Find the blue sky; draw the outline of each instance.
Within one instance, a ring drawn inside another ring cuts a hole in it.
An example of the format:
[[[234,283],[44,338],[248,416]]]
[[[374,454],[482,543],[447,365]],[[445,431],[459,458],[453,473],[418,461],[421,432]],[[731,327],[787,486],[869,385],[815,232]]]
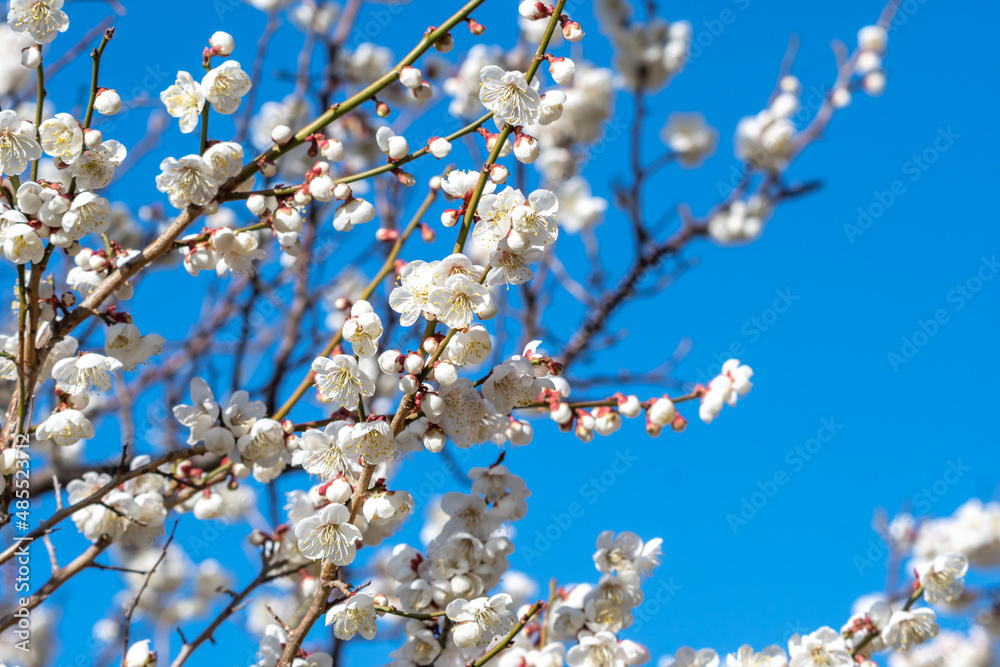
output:
[[[637,420],[613,436],[582,443],[539,421],[532,446],[508,452],[507,465],[534,490],[510,563],[541,581],[596,581],[590,553],[601,529],[626,530],[664,539],[663,563],[647,587],[648,603],[628,637],[647,643],[656,656],[686,645],[733,651],[741,644],[783,643],[790,634],[844,622],[855,597],[884,587],[885,565],[870,525],[874,508],[912,506],[923,514],[946,515],[971,496],[994,499],[1000,455],[992,416],[997,358],[1000,235],[995,222],[996,100],[982,69],[998,64],[990,47],[999,10],[988,2],[962,9],[939,0],[907,0],[889,40],[887,92],[877,100],[860,95],[788,172],[789,180],[823,179],[821,191],[781,206],[756,244],[728,249],[698,242],[686,254],[698,264],[662,295],[621,309],[611,327],[629,334],[624,344],[594,357],[586,373],[649,369],[664,361],[684,338],[693,346],[675,376],[695,382],[733,352],[756,369],[752,394],[708,427],[693,419],[686,433],[649,439]],[[691,20],[700,50],[683,74],[651,100],[646,154],[658,155],[661,120],[672,111],[701,111],[720,132],[720,150],[697,172],[667,168],[652,181],[645,211],[654,220],[684,201],[701,214],[715,202],[734,165],[731,138],[735,122],[765,105],[791,32],[802,38],[794,69],[808,94],[830,84],[835,74],[830,39],[853,43],[857,28],[875,21],[882,7],[874,2],[847,0],[836,7],[775,0],[665,3],[663,17]],[[169,85],[177,68],[196,72],[202,42],[217,28],[235,34],[238,59],[248,67],[265,16],[241,3],[182,0],[166,12],[159,3],[132,3],[107,54],[101,82],[129,97]],[[151,185],[159,158],[194,151],[193,136],[175,132],[113,191],[113,196],[138,205],[159,197]],[[376,38],[401,56],[425,26],[452,7],[422,2],[401,7]],[[202,648],[190,664],[243,664],[257,641],[228,624],[217,636],[224,645]],[[632,248],[624,217],[613,211],[598,233],[605,269],[619,275]],[[612,178],[625,174],[627,142],[608,137],[606,159],[592,161],[586,173],[598,193],[608,195]],[[492,42],[509,45],[515,3],[498,1],[475,14]],[[197,310],[178,304],[178,318],[135,305],[139,326],[178,335]],[[83,100],[88,62],[59,73],[51,88],[62,106]],[[585,58],[607,65],[610,53],[585,2],[575,12],[589,36],[582,46]],[[64,665],[84,651],[89,624],[67,615],[60,628]],[[56,40],[57,53],[107,10],[102,3],[71,3],[71,35]],[[273,47],[264,68],[268,80],[257,100],[281,98],[290,88],[273,74],[293,66]],[[404,469],[398,485],[412,490],[435,476],[442,462],[425,454]],[[148,110],[136,107],[104,134],[130,144],[142,135]],[[87,582],[68,586],[51,601],[62,604],[116,578],[113,573],[93,573]],[[247,582],[255,563],[233,547],[224,560]],[[491,463],[496,452],[489,446],[460,457],[462,468]],[[443,104],[414,124],[414,138],[443,122]],[[165,297],[177,298],[173,273],[148,280]],[[580,308],[562,300],[553,318],[576,324]],[[628,124],[632,107],[621,97],[613,118]],[[213,279],[203,277],[183,283],[197,295]],[[240,539],[246,530],[232,526],[221,531],[227,543]],[[365,8],[358,26],[380,25],[377,14]],[[188,525],[178,532],[187,543],[205,527]],[[456,33],[459,51],[473,44],[469,35]],[[113,604],[97,603],[94,614],[115,613]],[[208,5],[225,10],[217,21]],[[440,489],[460,488],[449,478]],[[295,39],[286,26],[278,36]]]

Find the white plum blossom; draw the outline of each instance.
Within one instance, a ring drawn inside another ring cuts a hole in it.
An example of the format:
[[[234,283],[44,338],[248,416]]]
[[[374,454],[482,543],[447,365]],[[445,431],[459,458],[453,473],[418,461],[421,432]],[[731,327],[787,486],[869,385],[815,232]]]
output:
[[[593,557],[597,570],[603,573],[626,572],[636,572],[647,577],[659,563],[660,547],[662,540],[658,538],[645,542],[636,534],[630,531],[623,531],[615,537],[614,531],[602,531],[599,535],[597,541],[597,550]]]
[[[509,415],[514,408],[528,405],[534,401],[543,388],[554,388],[550,381],[536,377],[531,361],[525,357],[514,355],[493,369],[482,386],[483,396],[490,401],[500,414]]]
[[[729,359],[722,366],[720,374],[711,380],[704,395],[699,410],[699,416],[707,424],[717,418],[724,404],[734,406],[739,398],[746,395],[752,387],[750,379],[754,373],[749,366],[740,364],[739,360]]]
[[[57,113],[54,117],[43,121],[39,128],[40,144],[44,153],[60,160],[66,164],[71,164],[78,159],[83,149],[83,131],[81,125],[70,113]]]
[[[715,151],[718,138],[718,132],[706,123],[704,117],[698,113],[687,114],[681,113],[675,113],[669,117],[667,125],[662,129],[661,136],[664,142],[677,156],[683,166],[693,167],[698,165]]]
[[[578,643],[568,650],[565,658],[566,664],[570,667],[625,667],[626,663],[624,651],[619,644],[616,637],[612,632],[600,631],[592,634],[588,632],[581,633]]]
[[[359,301],[352,306],[350,318],[346,320],[342,329],[343,338],[351,343],[354,353],[363,358],[371,358],[376,354],[379,340],[383,332],[381,320],[367,301]]]
[[[674,656],[672,667],[718,667],[720,662],[719,657],[716,651],[709,648],[705,648],[697,650],[685,646],[677,650]]]
[[[216,178],[214,167],[201,156],[193,154],[178,159],[167,157],[160,164],[161,173],[156,179],[157,190],[167,193],[171,204],[176,208],[183,209],[189,205],[202,206],[210,202],[217,192],[220,184]]]
[[[400,325],[405,326],[411,326],[420,316],[424,312],[432,308],[430,301],[431,292],[433,288],[434,266],[418,259],[406,265],[399,274],[400,285],[393,289],[389,297],[389,305],[396,312],[400,314]]]
[[[788,667],[788,658],[784,650],[780,646],[774,645],[768,646],[756,653],[750,645],[742,645],[735,654],[731,653],[726,656],[726,667]]]
[[[95,435],[95,430],[93,425],[82,412],[74,409],[68,409],[52,413],[35,431],[35,437],[40,441],[49,440],[59,446],[67,446],[72,445],[83,439],[92,439]]]
[[[964,584],[963,579],[968,569],[968,559],[961,553],[951,553],[917,565],[915,571],[923,588],[924,599],[932,605],[940,601],[951,603],[958,600],[964,591]]]
[[[357,466],[356,457],[352,459],[344,449],[350,429],[346,422],[332,422],[324,430],[308,429],[301,436],[298,449],[293,453],[292,461],[294,465],[301,465],[304,470],[325,480],[332,480],[342,473],[355,471]],[[346,434],[341,444],[339,434],[342,430]]]
[[[356,543],[362,539],[362,533],[358,528],[349,522],[350,512],[345,505],[333,503],[324,507],[314,514],[300,520],[295,527],[295,535],[298,541],[298,550],[306,557],[312,560],[323,560],[339,566],[349,565],[356,557]]]
[[[395,135],[392,129],[387,126],[383,126],[378,129],[376,133],[376,139],[379,149],[392,160],[398,160],[408,155],[409,151],[409,147],[405,138],[399,135]]]
[[[30,35],[33,40],[41,44],[47,44],[53,41],[57,34],[66,31],[69,25],[68,17],[62,9],[64,0],[11,0],[10,7],[7,17],[7,23],[13,31]]]
[[[60,387],[70,394],[93,393],[105,393],[110,391],[112,379],[123,366],[119,360],[94,353],[86,353],[81,356],[59,360],[53,367],[52,376]]]
[[[473,316],[483,311],[490,303],[490,297],[488,289],[463,274],[456,274],[449,277],[442,286],[438,286],[432,289],[428,298],[434,312],[440,320],[452,329],[464,329],[472,323]]]
[[[350,429],[350,435],[344,447],[345,452],[360,458],[362,463],[366,465],[381,463],[389,459],[394,450],[392,433],[389,423],[383,420],[377,420],[357,424]]]
[[[2,110],[0,114],[0,173],[6,176],[19,174],[25,170],[29,161],[39,159],[42,154],[42,149],[34,137],[35,133],[35,126],[31,123],[21,120],[17,113],[11,110]]]
[[[315,375],[315,383],[320,395],[321,400],[328,402],[334,402],[343,407],[352,410],[357,407],[359,396],[365,397],[375,395],[375,386],[372,380],[364,371],[359,368],[358,363],[353,357],[346,355],[337,355],[332,358],[318,357],[312,362],[312,370]]]
[[[333,220],[334,228],[338,231],[349,231],[357,225],[366,223],[374,219],[375,215],[375,210],[373,205],[365,199],[357,198],[352,197],[341,205],[335,212]]]
[[[451,634],[456,645],[465,648],[486,646],[497,636],[505,636],[512,630],[516,622],[516,617],[513,611],[507,609],[507,605],[512,603],[511,595],[500,593],[488,598],[484,597],[471,600],[459,599],[451,601],[447,606],[447,616],[455,623]]]
[[[475,324],[465,330],[456,332],[450,344],[446,349],[447,359],[458,366],[475,365],[485,360],[488,356],[492,348],[490,333],[481,324]]]
[[[226,115],[234,113],[239,107],[243,97],[249,92],[251,85],[250,77],[242,69],[238,62],[230,60],[225,62],[211,70],[203,77],[200,87],[204,99],[211,103],[216,112]]]
[[[850,667],[855,663],[839,633],[828,627],[823,627],[810,634],[802,636],[795,634],[789,640],[790,667]]]
[[[36,263],[40,262],[44,256],[45,246],[35,229],[30,224],[18,223],[5,228],[2,233],[3,245],[3,252],[7,259],[17,264]]]
[[[112,209],[110,201],[91,192],[81,192],[74,198],[72,203],[61,219],[62,227],[71,240],[77,240],[88,234],[101,234],[107,231],[111,221]]]
[[[138,365],[146,362],[153,356],[159,354],[165,341],[163,337],[157,334],[141,335],[135,324],[120,322],[111,326],[108,330],[105,346],[105,353],[121,362],[125,370],[130,371],[134,370]]]
[[[284,446],[285,434],[281,424],[273,419],[257,419],[249,431],[237,439],[236,444],[237,448],[231,453],[234,459],[248,464],[258,464],[265,467],[273,466],[280,458],[285,448]]]
[[[920,644],[936,636],[940,630],[935,612],[928,608],[920,608],[909,611],[893,611],[887,627],[883,630],[882,635],[886,645],[891,646],[898,651],[908,651],[912,646]]]
[[[185,71],[178,71],[175,83],[160,93],[160,98],[168,113],[173,117],[178,118],[181,132],[186,134],[194,131],[198,124],[205,101],[205,97],[199,84],[195,82],[191,75]]]
[[[356,593],[343,602],[332,607],[326,615],[326,625],[334,625],[334,635],[339,639],[345,641],[353,639],[355,635],[359,634],[366,639],[373,639],[376,633],[376,613],[373,596],[366,593]]]
[[[481,86],[479,93],[480,102],[489,110],[494,112],[496,118],[517,127],[536,123],[539,117],[541,100],[537,89],[527,82],[524,74],[518,71],[506,71],[494,65],[490,65],[483,68],[480,73]]]
[[[71,166],[70,170],[78,185],[82,189],[93,190],[107,186],[113,178],[117,167],[124,161],[127,151],[122,144],[114,140],[109,140],[86,150]]]
[[[155,651],[152,650],[150,640],[142,640],[136,642],[129,646],[126,652],[123,663],[124,667],[146,667],[156,664],[157,658]]]

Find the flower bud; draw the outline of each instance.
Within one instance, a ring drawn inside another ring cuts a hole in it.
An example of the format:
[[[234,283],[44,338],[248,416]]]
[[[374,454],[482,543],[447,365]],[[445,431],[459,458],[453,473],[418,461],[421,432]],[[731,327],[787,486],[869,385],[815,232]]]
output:
[[[391,111],[390,107],[386,103],[382,102],[378,102],[376,109],[376,113],[379,118],[384,118],[390,115]]]
[[[882,71],[877,71],[866,74],[862,80],[862,87],[866,93],[872,96],[879,96],[884,92],[886,84],[886,74]]]
[[[480,308],[477,314],[480,320],[489,320],[496,316],[498,311],[496,305],[491,302]]]
[[[454,40],[450,33],[444,33],[434,44],[434,48],[441,53],[449,53],[454,47]]]
[[[485,33],[486,29],[483,25],[479,23],[470,17],[466,19],[467,25],[470,31],[474,35],[479,36]]]
[[[397,240],[399,236],[398,230],[385,228],[381,228],[376,231],[375,236],[376,240],[382,242],[393,242]]]
[[[87,129],[84,134],[84,143],[89,148],[94,148],[100,145],[103,140],[103,135],[100,130],[92,129]]]
[[[37,44],[23,49],[21,55],[21,63],[25,68],[34,69],[38,67],[42,62],[42,55],[40,47]]]
[[[852,96],[849,90],[845,87],[836,87],[831,94],[831,102],[835,108],[840,109],[848,107],[852,99]]]
[[[419,88],[423,81],[423,73],[418,69],[411,66],[406,66],[399,72],[399,80],[401,84],[408,88],[412,89]]]
[[[118,93],[112,89],[103,89],[97,96],[95,100],[94,109],[103,115],[116,115],[121,109],[122,105],[122,101]]]
[[[639,400],[634,394],[618,399],[619,410],[622,415],[629,418],[634,418],[639,416],[642,408]]]
[[[265,160],[260,163],[260,170],[262,175],[266,177],[272,177],[276,174],[277,170],[277,166],[274,161]]]
[[[575,72],[575,64],[573,60],[563,57],[553,58],[549,66],[549,71],[555,82],[560,85],[568,85],[572,82]]]
[[[458,379],[456,367],[449,362],[439,362],[434,368],[434,375],[435,379],[440,385],[445,386],[452,384]]]
[[[504,184],[509,176],[509,172],[507,168],[499,164],[493,164],[490,170],[490,181],[496,184]]]
[[[345,200],[352,196],[352,191],[350,187],[345,183],[338,183],[333,190],[333,194],[336,199],[341,200]]]
[[[550,412],[550,418],[558,424],[568,424],[573,418],[573,414],[571,408],[565,403],[559,403],[558,407]]]
[[[421,85],[411,90],[413,97],[420,101],[427,101],[433,97],[433,88],[428,82],[424,81]]]
[[[321,142],[320,143],[321,150],[320,151],[323,157],[327,160],[338,162],[344,159],[346,155],[346,151],[342,143],[335,139],[328,139]]]
[[[221,31],[217,31],[209,38],[209,44],[217,55],[225,57],[231,54],[235,47],[234,39],[231,34]]]
[[[404,369],[402,361],[402,355],[399,350],[385,350],[378,358],[378,363],[381,370],[385,373],[391,375],[395,375],[401,373]]]
[[[428,225],[424,223],[420,223],[420,230],[421,236],[423,241],[427,243],[433,243],[436,239],[436,234],[433,228]]]
[[[301,232],[303,228],[303,222],[300,214],[295,208],[283,207],[277,210],[273,217],[273,223],[276,231],[284,233],[293,233],[297,234]]]
[[[524,18],[530,21],[536,21],[548,17],[551,13],[544,3],[534,0],[525,0],[519,4],[518,12]]]
[[[516,159],[525,164],[531,164],[538,159],[540,152],[540,147],[539,143],[535,138],[525,134],[520,134],[514,142],[513,151]]]
[[[413,374],[415,375],[420,373],[424,367],[424,361],[422,356],[416,353],[412,353],[406,356],[404,363],[404,367],[407,373]]]
[[[654,424],[660,427],[666,426],[672,422],[677,415],[675,405],[669,398],[664,397],[651,400],[651,405],[648,410],[648,418]]]
[[[286,125],[278,125],[272,129],[271,134],[272,141],[279,145],[283,145],[289,142],[293,136],[293,131]]]
[[[416,376],[411,374],[401,376],[399,383],[399,389],[405,394],[410,395],[415,394],[419,387],[419,382]]]
[[[257,194],[249,196],[246,202],[246,205],[250,213],[258,217],[261,217],[267,213],[268,209],[266,203],[266,199],[263,195]]]
[[[442,451],[445,445],[445,433],[436,427],[430,426],[423,436],[423,445],[427,451],[434,453],[438,453]]]
[[[435,157],[439,159],[446,157],[452,151],[452,144],[447,139],[439,137],[433,137],[428,144],[428,151]]]
[[[566,21],[562,27],[562,32],[565,39],[570,42],[578,42],[584,37],[584,33],[579,23],[572,21]]]
[[[443,212],[441,216],[441,222],[444,227],[452,227],[456,225],[461,218],[460,210],[456,209],[448,209]]]
[[[309,191],[313,198],[321,202],[330,202],[334,197],[335,184],[332,178],[328,174],[324,174],[313,179],[309,185]]]

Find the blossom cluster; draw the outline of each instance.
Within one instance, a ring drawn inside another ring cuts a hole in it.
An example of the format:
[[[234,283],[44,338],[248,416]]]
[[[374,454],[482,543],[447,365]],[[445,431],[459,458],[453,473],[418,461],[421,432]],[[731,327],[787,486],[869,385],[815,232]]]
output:
[[[16,274],[13,328],[0,337],[0,374],[9,403],[0,468],[5,503],[24,453],[7,443],[30,441],[52,465],[58,512],[32,534],[51,547],[52,579],[25,604],[42,630],[48,594],[108,553],[125,576],[114,616],[97,620],[93,639],[118,647],[123,641],[117,608],[144,617],[144,631],[218,614],[198,637],[181,634],[180,665],[250,598],[245,628],[259,639],[259,667],[330,667],[333,653],[302,648],[320,617],[338,640],[399,638],[390,656],[395,666],[626,667],[650,662],[650,650],[625,634],[635,623],[644,585],[660,562],[663,540],[607,530],[596,537],[596,582],[553,585],[550,597],[534,600],[538,587],[510,567],[516,531],[533,495],[505,449],[529,445],[542,428],[571,432],[584,443],[612,435],[639,417],[650,437],[687,429],[686,404],[708,425],[751,391],[752,367],[731,358],[709,382],[641,397],[627,388],[591,393],[566,370],[620,305],[636,295],[636,282],[601,294],[595,227],[616,212],[583,173],[613,119],[621,89],[642,100],[681,75],[691,56],[692,24],[649,16],[624,0],[601,0],[597,24],[615,49],[611,67],[600,67],[566,45],[586,39],[584,27],[566,12],[566,1],[518,3],[519,44],[508,50],[476,42],[455,62],[445,59],[465,26],[474,42],[487,31],[466,6],[419,38],[418,45],[398,63],[387,45],[343,43],[353,11],[313,0],[246,0],[326,46],[321,92],[311,79],[313,52],[302,51],[292,94],[256,104],[266,43],[247,70],[233,58],[237,40],[225,31],[212,33],[200,54],[201,80],[181,68],[158,97],[173,132],[154,181],[160,200],[138,210],[138,223],[110,192],[145,152],[103,136],[101,118],[121,113],[124,103],[99,66],[114,29],[91,52],[93,77],[85,112],[58,112],[44,86],[50,42],[70,28],[63,0],[12,0],[0,41],[0,72],[14,101],[35,81],[36,105],[14,104],[0,112],[0,247]],[[890,530],[915,557],[912,595],[869,601],[838,632],[828,627],[756,653],[748,645],[727,657],[727,667],[847,667],[885,649],[925,651],[930,660],[947,643],[930,606],[961,601],[968,566],[1000,563],[1000,509],[971,504],[949,519],[923,522],[898,516]],[[801,125],[800,81],[785,75],[764,111],[738,122],[734,146],[747,181],[701,218],[682,215],[681,242],[655,242],[638,194],[614,190],[636,233],[636,277],[658,269],[662,251],[701,236],[723,244],[756,240],[784,197],[782,175],[815,132]],[[226,285],[183,345],[152,332],[134,298],[148,266],[172,267],[188,291],[196,279]],[[238,525],[261,573],[238,594],[227,563],[190,556],[167,532],[172,512],[178,521]],[[398,469],[411,458],[470,450],[489,442],[502,450],[493,464],[470,469],[467,489],[432,498],[405,487]],[[700,113],[675,113],[661,127],[663,157],[633,175],[640,182],[667,164],[698,168],[716,151],[719,133]],[[885,86],[886,30],[868,25],[825,104],[843,109],[856,88],[877,96]],[[555,290],[576,296],[591,318],[561,350],[556,330],[538,323],[532,309]],[[65,517],[90,544],[72,567],[58,568],[51,536]],[[463,126],[420,139],[404,120],[425,114],[440,97]],[[583,244],[595,269],[587,288],[567,273],[556,251],[568,242]],[[205,357],[218,354],[238,311],[243,319],[228,386]],[[135,634],[120,658],[125,667],[153,667],[159,642]],[[129,420],[138,395],[152,385],[165,417],[141,425]],[[718,653],[684,647],[666,662],[679,667],[717,667]],[[122,435],[120,463],[89,462],[107,443],[102,427],[114,421]],[[427,517],[420,548],[391,541],[422,509]],[[407,224],[400,215],[418,182],[427,198]],[[511,304],[525,311],[518,344],[509,344]],[[253,311],[261,295],[282,307],[279,319]],[[256,488],[274,491],[270,517],[258,511]],[[147,437],[163,447],[158,454],[137,453]],[[267,382],[244,369],[274,364]],[[288,485],[283,507],[277,499],[277,481]],[[312,334],[330,328],[325,348]],[[433,244],[447,234],[450,252]],[[330,258],[342,246],[353,256]]]

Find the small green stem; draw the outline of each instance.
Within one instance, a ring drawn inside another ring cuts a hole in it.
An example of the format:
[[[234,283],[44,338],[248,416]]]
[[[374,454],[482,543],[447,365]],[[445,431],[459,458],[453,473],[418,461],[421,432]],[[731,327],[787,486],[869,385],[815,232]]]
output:
[[[35,115],[36,119],[35,123],[36,131],[40,128],[43,117],[43,107],[46,95],[45,86],[44,65],[41,61],[36,68],[37,82],[36,113]],[[31,172],[31,181],[36,181],[39,167],[40,159],[32,161]]]
[[[535,614],[544,607],[543,601],[536,601],[526,613],[513,628],[511,632],[492,649],[472,663],[473,667],[481,667],[487,662],[503,650],[507,648],[509,643],[517,636]]]
[[[87,107],[83,124],[83,129],[86,130],[90,128],[99,87],[99,74],[101,57],[107,45],[113,37],[114,33],[113,27],[106,30],[98,47],[92,51],[91,56],[93,60],[90,98]]]

